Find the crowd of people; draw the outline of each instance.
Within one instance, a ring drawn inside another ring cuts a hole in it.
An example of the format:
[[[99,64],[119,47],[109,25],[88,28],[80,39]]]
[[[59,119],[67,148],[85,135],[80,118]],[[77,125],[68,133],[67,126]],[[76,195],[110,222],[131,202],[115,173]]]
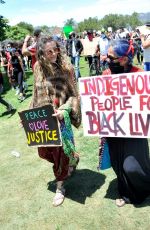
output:
[[[4,83],[8,82],[6,81],[4,81],[4,75],[7,79],[12,90],[14,90],[16,96],[18,96],[18,100],[20,100],[20,102],[24,101],[26,97],[26,93],[25,92],[27,88],[27,85],[25,81],[26,80],[25,73],[26,68],[25,64],[25,60],[22,54],[21,50],[18,46],[16,47],[12,47],[12,44],[8,43],[5,49],[1,50],[0,55],[0,63],[3,68],[5,75],[4,73],[3,75],[1,70],[1,78],[3,79],[1,82],[1,86],[5,91],[5,87]],[[1,104],[2,104],[5,105],[8,111],[11,111],[14,109],[13,106],[6,106],[6,103],[4,104],[4,98],[2,101],[2,90],[1,92]]]
[[[138,29],[131,33],[123,29],[118,30],[115,34],[110,31],[97,31],[91,30],[84,32],[82,37],[78,36],[73,30],[65,42],[56,36],[50,36],[42,34],[40,30],[36,30],[32,37],[27,35],[21,47],[15,47],[11,44],[7,44],[4,50],[1,51],[1,63],[8,78],[12,89],[15,89],[20,101],[24,101],[26,97],[25,90],[25,73],[26,69],[32,67],[34,78],[33,97],[29,108],[36,108],[45,105],[52,104],[55,110],[55,115],[59,120],[62,137],[67,134],[67,140],[63,138],[63,145],[60,147],[38,147],[38,153],[41,158],[53,163],[53,170],[56,180],[56,193],[52,205],[57,206],[63,203],[65,196],[64,182],[72,173],[76,167],[79,161],[79,155],[76,151],[74,139],[71,124],[78,128],[81,123],[80,98],[77,85],[78,79],[81,75],[80,70],[80,56],[84,55],[90,66],[92,62],[93,55],[97,55],[98,59],[98,65],[104,65],[106,68],[102,75],[143,71],[143,69],[133,66],[133,60],[136,54],[139,65],[143,63],[145,72],[150,70],[150,27],[148,23],[145,28],[149,33],[144,34]],[[107,137],[105,141],[108,145],[112,168],[117,175],[119,199],[116,200],[116,206],[121,207],[128,203],[134,204],[143,202],[146,197],[150,195],[150,164],[148,142],[146,138],[117,138]],[[6,106],[8,110],[14,108],[0,96],[0,102]],[[2,73],[0,79],[1,90],[0,95],[1,95],[3,88]]]

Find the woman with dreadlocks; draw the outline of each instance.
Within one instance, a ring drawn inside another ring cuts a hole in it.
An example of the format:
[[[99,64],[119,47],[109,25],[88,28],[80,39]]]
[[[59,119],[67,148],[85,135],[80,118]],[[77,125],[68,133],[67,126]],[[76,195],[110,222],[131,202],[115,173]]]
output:
[[[107,154],[109,149],[110,160],[112,167],[115,172],[117,176],[118,185],[119,199],[116,199],[116,206],[121,207],[128,203],[139,204],[147,197],[150,195],[150,164],[149,153],[148,140],[145,138],[125,138],[111,137],[101,138],[100,159],[102,159],[101,156]],[[133,58],[135,53],[135,50],[132,42],[125,40],[119,40],[121,39],[112,41],[109,46],[107,58],[109,68],[103,72],[104,75],[124,73],[135,72],[142,72],[143,70],[139,68],[132,65]],[[99,163],[102,164],[102,161]]]
[[[63,49],[61,49],[60,44],[52,37],[47,36],[43,35],[38,41],[37,46],[37,61],[34,68],[34,88],[33,97],[30,108],[34,108],[39,107],[50,104],[54,105],[55,112],[54,116],[56,116],[60,123],[60,128],[62,137],[63,147],[38,147],[38,153],[40,157],[47,160],[53,164],[53,170],[57,183],[57,187],[55,196],[53,201],[53,205],[56,206],[60,205],[64,200],[65,190],[63,186],[64,180],[68,177],[70,168],[72,169],[76,166],[79,160],[79,157],[75,150],[71,125],[72,123],[77,129],[81,122],[81,117],[78,93],[77,92],[75,77],[72,65],[68,61]],[[74,167],[70,167],[70,163]]]

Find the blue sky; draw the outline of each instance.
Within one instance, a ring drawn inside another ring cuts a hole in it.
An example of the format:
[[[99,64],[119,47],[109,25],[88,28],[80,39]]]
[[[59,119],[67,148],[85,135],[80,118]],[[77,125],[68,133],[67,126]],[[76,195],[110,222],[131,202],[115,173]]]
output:
[[[7,2],[4,4],[0,4],[0,14],[4,16],[5,18],[9,19],[9,25],[15,25],[21,21],[23,21],[31,24],[34,26],[46,25],[49,26],[63,26],[66,20],[72,18],[77,22],[79,22],[89,17],[93,17],[97,16],[99,19],[110,13],[115,14],[113,13],[122,14],[131,14],[134,12],[145,13],[150,11],[150,0],[4,0]]]

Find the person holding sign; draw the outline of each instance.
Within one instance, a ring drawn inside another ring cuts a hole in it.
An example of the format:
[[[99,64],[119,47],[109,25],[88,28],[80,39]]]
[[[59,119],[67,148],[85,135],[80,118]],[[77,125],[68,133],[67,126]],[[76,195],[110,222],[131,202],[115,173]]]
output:
[[[148,142],[146,138],[131,138],[111,137],[107,137],[105,142],[102,137],[102,142],[104,144],[100,150],[100,154],[103,152],[105,155],[105,146],[109,148],[109,152],[111,164],[113,169],[117,175],[118,185],[119,199],[116,199],[116,206],[121,207],[128,203],[138,204],[144,201],[146,197],[150,196],[150,166],[149,151]],[[109,65],[109,69],[105,70],[102,75],[108,75],[113,74],[135,72],[139,72],[144,71],[132,65],[132,61],[135,53],[134,45],[129,41],[120,39],[121,40],[114,40],[110,45],[108,51],[107,60]]]
[[[64,199],[65,191],[64,186],[63,188],[64,181],[70,174],[70,170],[73,170],[76,166],[79,160],[79,157],[75,149],[73,137],[73,133],[71,128],[71,124],[78,128],[81,122],[80,104],[79,102],[74,71],[72,65],[68,61],[67,56],[64,56],[64,52],[61,50],[61,46],[54,38],[49,36],[44,35],[39,38],[37,45],[37,61],[34,67],[34,87],[33,96],[30,108],[36,108],[51,104],[54,108],[56,114],[52,115],[57,117],[60,123],[60,127],[63,145],[64,146],[60,146],[50,147],[51,146],[38,147],[38,152],[40,157],[47,160],[53,164],[53,170],[55,177],[57,181],[57,185],[56,194],[53,201],[53,205],[57,206],[63,203]]]

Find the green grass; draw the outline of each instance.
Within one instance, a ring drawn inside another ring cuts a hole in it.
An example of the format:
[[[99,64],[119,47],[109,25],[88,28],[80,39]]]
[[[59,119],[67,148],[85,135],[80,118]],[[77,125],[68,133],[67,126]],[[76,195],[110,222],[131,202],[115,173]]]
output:
[[[149,209],[150,200],[145,201],[141,206],[126,205],[122,208],[115,207],[115,199],[117,196],[117,187],[115,174],[112,169],[101,171],[97,171],[98,159],[98,138],[88,138],[83,136],[82,125],[78,130],[74,129],[76,143],[77,149],[80,153],[80,162],[76,174],[67,181],[65,185],[66,189],[66,198],[62,206],[55,208],[52,205],[52,200],[54,196],[55,189],[54,176],[52,170],[52,165],[38,157],[36,148],[26,146],[26,139],[24,131],[20,126],[19,116],[17,112],[28,108],[31,98],[33,77],[31,72],[27,72],[28,78],[29,90],[27,94],[29,96],[24,102],[20,103],[17,99],[14,92],[7,87],[5,95],[5,99],[12,103],[18,111],[11,116],[5,112],[5,108],[0,104],[0,108],[0,172],[0,229],[5,230],[138,230],[142,229],[146,230],[150,230],[150,207]],[[81,72],[82,76],[88,76],[88,71],[87,64],[82,57],[81,62]],[[20,158],[17,158],[11,154],[11,150],[17,150],[20,154]]]

